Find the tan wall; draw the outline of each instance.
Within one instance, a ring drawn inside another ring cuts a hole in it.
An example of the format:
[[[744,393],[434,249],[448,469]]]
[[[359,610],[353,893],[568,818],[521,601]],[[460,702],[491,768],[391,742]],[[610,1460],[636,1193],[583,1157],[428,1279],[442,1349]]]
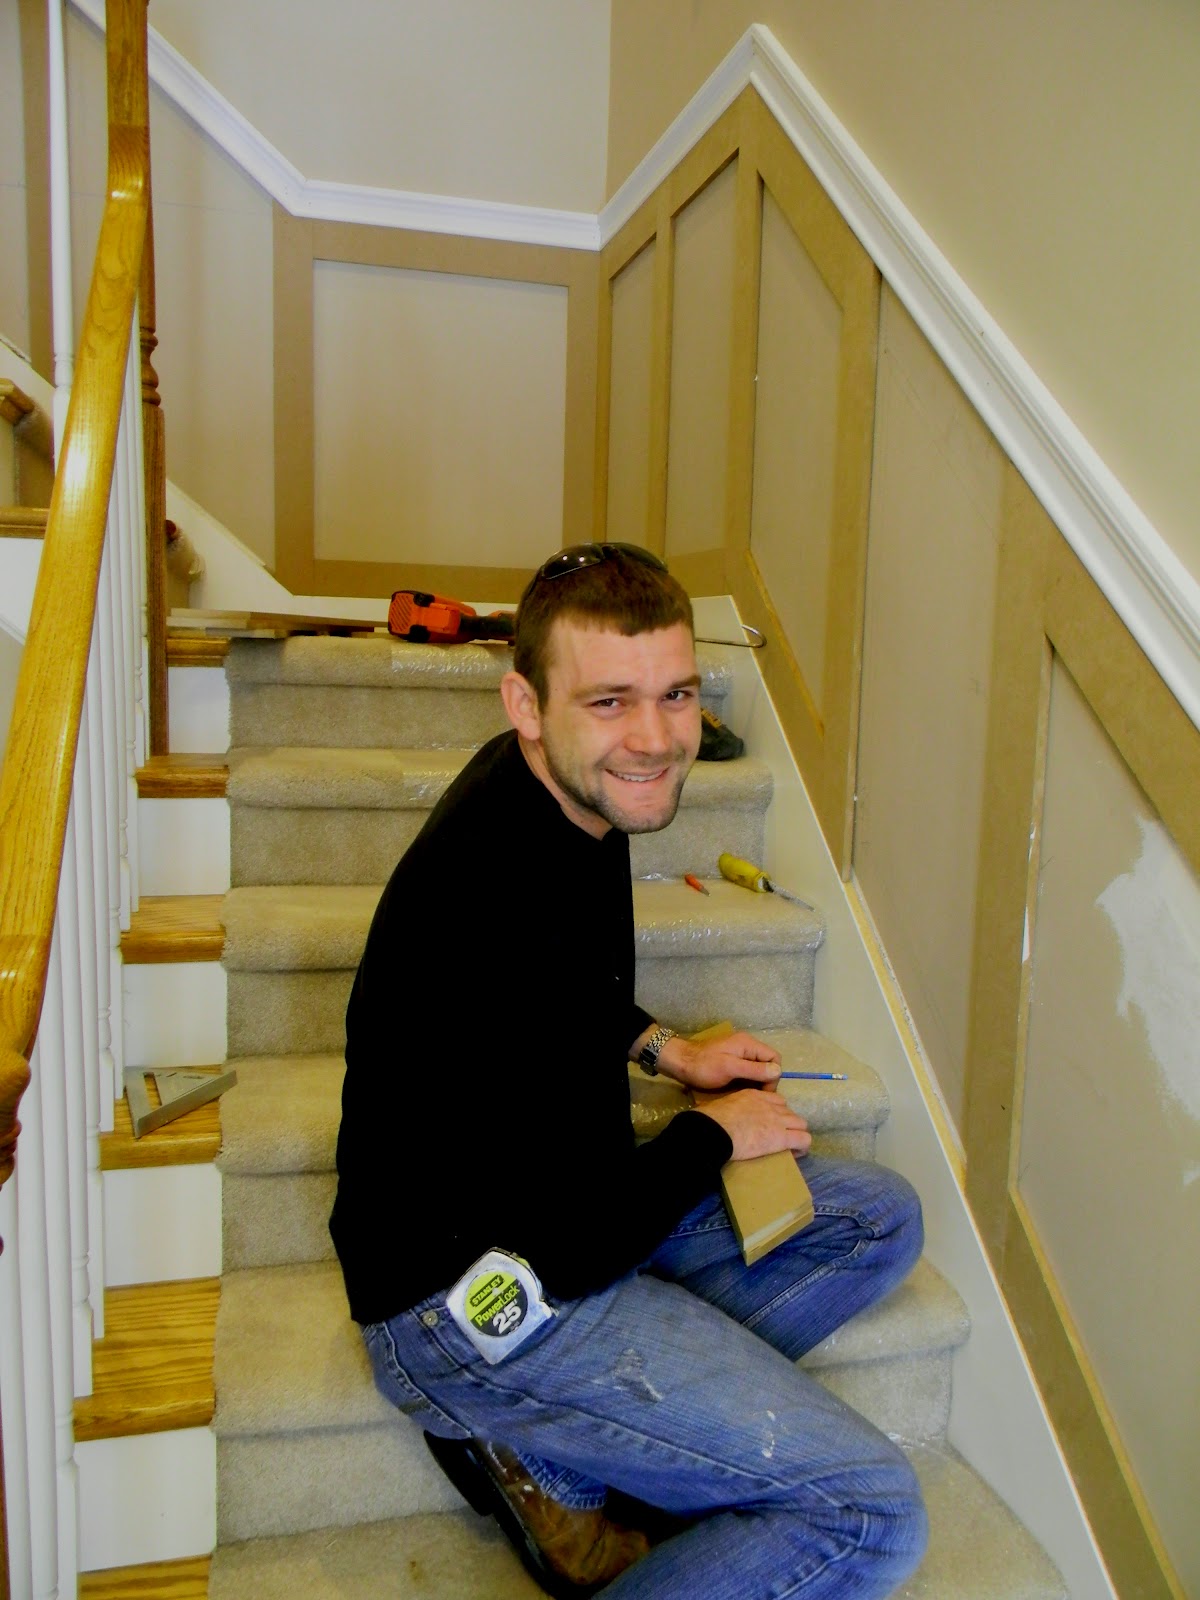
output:
[[[226,526],[270,565],[274,558],[272,253],[272,202],[159,93],[151,91],[151,127],[159,346],[154,357],[166,423],[168,476]],[[82,319],[101,213],[105,177],[106,129],[103,39],[68,6],[67,33],[71,136],[76,326]]]
[[[20,15],[16,4],[0,5],[0,332],[25,353],[30,349],[27,293],[25,156],[21,70]]]
[[[961,1141],[966,1189],[1119,1592],[1159,1598],[1200,1587],[1191,1502],[1200,1467],[1195,1431],[1197,1288],[1186,1266],[1198,1253],[1200,949],[1200,738],[1036,500],[755,94],[745,93],[604,248],[600,270],[613,295],[610,348],[601,350],[600,435],[653,512],[655,481],[685,485],[705,463],[703,438],[674,415],[727,417],[722,575],[746,619],[767,632],[762,670],[833,854],[876,930]],[[679,249],[690,207],[715,172],[734,173],[732,282],[723,299],[711,286],[728,280],[728,237],[715,231],[708,253]],[[714,342],[731,331],[730,361],[706,366],[694,356],[694,305],[708,297]],[[1053,653],[1086,674],[1087,712],[1048,671]],[[1041,848],[1041,879],[1030,888],[1031,840]],[[670,494],[659,527],[671,528]]]
[[[204,0],[151,0],[150,23],[308,178],[594,212],[602,202],[608,83],[609,0],[507,0],[504,5],[479,4],[479,0],[345,0],[334,7],[312,0]]]
[[[0,627],[0,765],[2,760],[10,724],[22,651],[22,646]]]
[[[751,22],[766,24],[1193,573],[1200,574],[1200,459],[1191,422],[1200,406],[1200,326],[1194,287],[1200,218],[1194,154],[1200,142],[1200,8],[1181,0],[1010,0],[1000,5],[949,5],[936,0],[696,0],[613,0],[607,192],[612,194]]]

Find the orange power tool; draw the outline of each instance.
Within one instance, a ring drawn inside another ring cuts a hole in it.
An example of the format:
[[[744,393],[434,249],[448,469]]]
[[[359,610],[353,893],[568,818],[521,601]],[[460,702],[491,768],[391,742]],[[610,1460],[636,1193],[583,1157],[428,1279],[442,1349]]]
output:
[[[410,642],[450,644],[491,640],[512,641],[514,634],[514,613],[497,611],[481,617],[472,607],[459,600],[414,590],[401,590],[393,593],[388,612],[388,630],[393,635]]]

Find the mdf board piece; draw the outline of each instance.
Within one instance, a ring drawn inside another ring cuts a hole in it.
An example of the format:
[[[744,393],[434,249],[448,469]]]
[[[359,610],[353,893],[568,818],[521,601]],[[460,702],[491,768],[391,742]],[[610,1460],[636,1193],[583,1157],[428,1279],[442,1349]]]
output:
[[[169,613],[168,626],[175,636],[204,638],[210,635],[281,638],[294,634],[322,634],[340,635],[369,634],[386,629],[386,624],[375,620],[276,612],[200,610],[189,608],[175,608]]]
[[[751,1266],[780,1244],[809,1225],[815,1216],[810,1190],[791,1152],[786,1150],[746,1160],[728,1162],[721,1171],[722,1196],[746,1265]],[[691,1036],[697,1041],[726,1037],[735,1030],[727,1020]],[[691,1102],[699,1110],[721,1097],[717,1094],[692,1091]]]

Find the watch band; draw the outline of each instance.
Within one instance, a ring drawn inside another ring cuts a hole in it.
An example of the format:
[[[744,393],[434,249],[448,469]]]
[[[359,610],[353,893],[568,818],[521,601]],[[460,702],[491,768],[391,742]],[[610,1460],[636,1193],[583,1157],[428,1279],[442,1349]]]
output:
[[[657,1075],[657,1060],[662,1048],[669,1039],[676,1036],[676,1030],[661,1024],[655,1027],[643,1046],[637,1058],[637,1062],[644,1072],[651,1076]]]

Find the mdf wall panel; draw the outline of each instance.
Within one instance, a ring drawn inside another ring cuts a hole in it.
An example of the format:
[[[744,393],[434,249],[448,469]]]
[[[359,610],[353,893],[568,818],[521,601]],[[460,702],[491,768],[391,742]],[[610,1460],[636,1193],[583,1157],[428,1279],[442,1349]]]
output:
[[[1051,674],[1040,851],[1033,916],[1028,1028],[1013,1185],[1107,1401],[1132,1466],[1155,1512],[1162,1536],[1189,1593],[1200,1592],[1200,1524],[1195,1515],[1200,1478],[1200,1101],[1200,881],[1066,669],[1056,657]]]
[[[649,493],[649,456],[655,243],[643,248],[611,282],[611,367],[608,430],[607,537],[639,544],[646,541]]]
[[[854,867],[955,1123],[961,1129],[980,833],[1003,475],[1002,453],[893,294],[885,289],[883,299],[873,488],[868,552]]]
[[[841,308],[767,188],[763,199],[753,486],[750,548],[803,677],[808,696],[819,719],[824,717],[824,672],[833,522],[842,321]]]
[[[314,272],[314,547],[317,560],[477,564],[533,568],[561,543],[565,421],[567,294],[566,287],[318,260]]]
[[[729,165],[683,208],[675,219],[666,530],[666,556],[723,550],[727,486],[728,414],[731,365],[736,202],[736,162]]]

